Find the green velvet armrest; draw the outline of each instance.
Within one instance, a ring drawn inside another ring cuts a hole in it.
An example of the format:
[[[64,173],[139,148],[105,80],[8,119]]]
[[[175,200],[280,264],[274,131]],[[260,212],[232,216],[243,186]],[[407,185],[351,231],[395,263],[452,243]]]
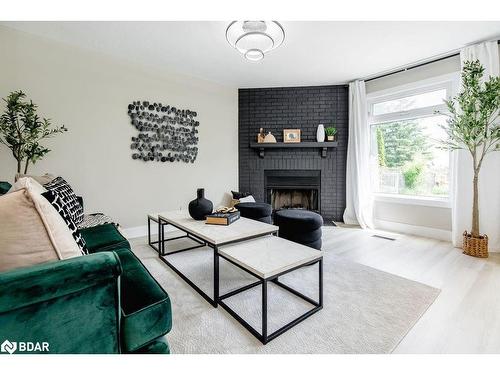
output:
[[[51,262],[0,273],[0,338],[15,342],[47,342],[50,353],[119,353],[119,342],[120,313],[119,276],[121,272],[121,266],[118,257],[112,251],[59,261]]]

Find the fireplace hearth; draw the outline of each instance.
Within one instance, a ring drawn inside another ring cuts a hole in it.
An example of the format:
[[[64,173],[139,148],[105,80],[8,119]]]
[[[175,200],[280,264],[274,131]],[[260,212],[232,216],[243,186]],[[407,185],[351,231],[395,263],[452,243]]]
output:
[[[267,202],[271,204],[274,210],[286,208],[300,208],[318,212],[321,212],[320,207],[321,185],[321,170],[264,170],[264,177]]]
[[[318,211],[318,189],[283,189],[277,188],[275,189],[271,189],[271,204],[274,210],[290,208],[300,208],[313,211]]]

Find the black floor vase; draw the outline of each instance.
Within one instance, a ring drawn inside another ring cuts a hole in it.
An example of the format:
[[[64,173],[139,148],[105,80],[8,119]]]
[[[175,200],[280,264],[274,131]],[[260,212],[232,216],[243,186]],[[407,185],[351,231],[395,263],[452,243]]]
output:
[[[209,200],[204,197],[204,189],[200,187],[197,191],[197,198],[190,202],[188,207],[189,213],[192,218],[196,220],[205,220],[206,216],[212,213],[213,209],[213,203]]]

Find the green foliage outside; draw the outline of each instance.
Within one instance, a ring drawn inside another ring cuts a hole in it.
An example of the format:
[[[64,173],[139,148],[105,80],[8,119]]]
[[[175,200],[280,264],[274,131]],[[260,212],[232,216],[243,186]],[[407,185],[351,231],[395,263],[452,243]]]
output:
[[[416,188],[420,182],[423,169],[423,165],[419,163],[411,163],[407,165],[406,165],[404,169],[403,170],[403,176],[406,188],[412,190]]]
[[[381,131],[380,127],[376,127],[376,136],[378,152],[378,158],[379,166],[385,167],[387,165],[386,162],[385,147],[385,143],[382,131]]]
[[[402,167],[407,163],[413,161],[416,154],[425,159],[430,157],[429,146],[427,139],[421,128],[415,121],[407,120],[382,124],[377,126],[377,140],[379,155],[379,165],[391,168]],[[383,156],[385,157],[381,158],[381,149]]]

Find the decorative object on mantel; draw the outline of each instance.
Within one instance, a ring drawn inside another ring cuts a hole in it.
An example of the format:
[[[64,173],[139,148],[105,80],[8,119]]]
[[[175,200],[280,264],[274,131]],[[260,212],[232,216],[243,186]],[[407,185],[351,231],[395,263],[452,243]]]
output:
[[[265,139],[265,135],[266,136],[263,128],[260,128],[259,132],[257,136],[257,143],[263,143]]]
[[[326,135],[327,137],[327,141],[331,142],[336,140],[337,129],[334,127],[327,127],[325,130]]]
[[[319,124],[317,128],[317,132],[316,136],[317,142],[324,142],[325,138],[325,131],[324,126],[323,124]]]
[[[52,150],[41,145],[40,142],[45,139],[50,138],[59,133],[65,132],[68,130],[64,125],[60,126],[51,127],[51,120],[46,118],[40,118],[37,112],[38,106],[31,101],[26,99],[26,94],[20,90],[9,93],[8,97],[3,99],[6,103],[6,107],[4,112],[0,117],[0,143],[8,147],[17,161],[17,174],[22,173],[21,168],[24,162],[24,174],[27,174],[28,168],[30,163],[34,164]]]
[[[473,192],[472,225],[471,234],[464,230],[463,237],[463,253],[469,255],[484,258],[488,257],[488,235],[480,235],[479,222],[478,181],[479,175],[484,158],[489,152],[500,151],[500,124],[498,120],[498,112],[500,108],[500,77],[491,77],[483,82],[484,68],[479,61],[465,61],[462,72],[462,91],[454,98],[446,102],[449,111],[447,123],[443,128],[447,132],[448,139],[442,142],[444,148],[449,150],[466,149],[471,153],[473,161]]]
[[[226,30],[226,39],[229,44],[243,55],[247,59],[251,61],[259,61],[264,58],[264,54],[278,47],[283,43],[285,36],[283,27],[277,21],[234,21],[230,23]]]
[[[213,203],[209,200],[205,198],[204,193],[204,188],[197,188],[197,198],[190,202],[188,206],[188,210],[191,217],[196,220],[205,220],[206,216],[212,213],[213,209]]]
[[[132,137],[131,149],[133,150],[132,159],[147,161],[168,162],[181,161],[187,163],[193,163],[196,159],[198,151],[198,130],[199,122],[195,119],[197,115],[195,111],[180,109],[159,103],[151,103],[148,101],[135,101],[128,105],[128,115],[130,116],[132,125],[140,132],[136,137]]]
[[[263,142],[261,143],[277,143],[276,138],[272,134],[270,131],[265,137]]]
[[[301,130],[299,129],[284,129],[283,131],[283,135],[284,143],[300,143],[301,141]]]

